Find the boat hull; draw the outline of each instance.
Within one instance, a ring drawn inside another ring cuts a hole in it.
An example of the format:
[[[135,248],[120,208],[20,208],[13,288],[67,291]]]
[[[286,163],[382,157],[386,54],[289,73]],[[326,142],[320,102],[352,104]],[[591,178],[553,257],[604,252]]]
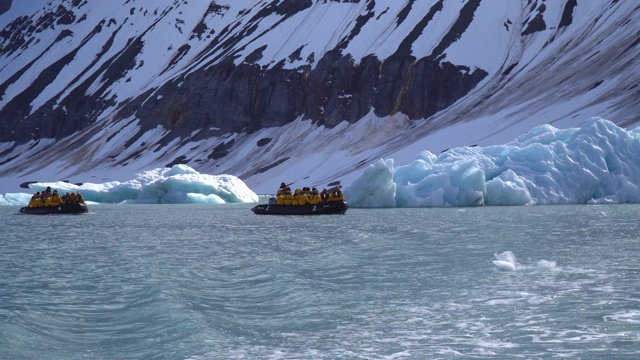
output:
[[[85,203],[73,203],[69,204],[64,204],[59,206],[55,206],[35,207],[34,208],[28,207],[22,207],[18,212],[25,214],[39,215],[58,214],[76,214],[87,213],[88,209]]]
[[[335,214],[345,214],[349,206],[347,202],[343,201],[336,201],[327,203],[314,205],[279,205],[261,204],[257,205],[251,209],[255,214],[264,215],[312,215]]]

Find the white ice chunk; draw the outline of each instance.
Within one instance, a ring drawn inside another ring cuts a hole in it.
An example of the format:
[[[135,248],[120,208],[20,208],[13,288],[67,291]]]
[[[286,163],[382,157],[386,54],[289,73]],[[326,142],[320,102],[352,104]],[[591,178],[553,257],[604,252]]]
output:
[[[0,194],[0,205],[24,205],[28,204],[33,194],[21,193],[8,193],[4,195]]]
[[[514,254],[510,251],[506,251],[500,254],[494,254],[495,259],[497,259],[492,262],[501,270],[506,271],[515,271],[517,268],[517,260]]]
[[[44,191],[49,185],[52,189],[56,189],[61,193],[81,192],[86,200],[101,203],[173,203],[252,203],[258,201],[258,195],[249,189],[243,181],[233,175],[215,175],[201,174],[187,165],[175,165],[170,168],[159,168],[139,173],[131,180],[124,182],[115,181],[101,184],[87,183],[77,185],[64,182],[42,183],[33,183],[28,186],[35,191]],[[24,203],[28,203],[28,199]]]

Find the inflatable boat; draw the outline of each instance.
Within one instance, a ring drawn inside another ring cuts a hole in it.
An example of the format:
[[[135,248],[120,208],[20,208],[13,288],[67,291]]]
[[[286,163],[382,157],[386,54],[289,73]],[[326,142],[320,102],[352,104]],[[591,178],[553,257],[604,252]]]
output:
[[[313,205],[287,205],[261,204],[257,205],[251,209],[255,214],[264,215],[312,215],[335,214],[345,214],[349,206],[346,201],[334,201]]]
[[[87,205],[84,203],[71,203],[67,204],[63,204],[58,206],[28,207],[22,207],[18,212],[25,214],[41,215],[54,214],[76,214],[87,213],[88,211]]]

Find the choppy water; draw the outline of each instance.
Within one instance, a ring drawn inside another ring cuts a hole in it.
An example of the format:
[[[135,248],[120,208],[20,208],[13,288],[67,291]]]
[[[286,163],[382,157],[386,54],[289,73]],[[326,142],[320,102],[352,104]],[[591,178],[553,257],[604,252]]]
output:
[[[0,207],[3,226],[0,236],[0,359],[395,359],[478,358],[640,358],[640,262],[639,205],[586,206],[489,207],[460,209],[419,209],[351,210],[345,215],[313,217],[256,216],[244,205],[116,205],[92,206],[90,214],[75,216],[17,216],[17,207]],[[520,262],[514,271],[502,271],[493,263],[494,253],[513,252]]]

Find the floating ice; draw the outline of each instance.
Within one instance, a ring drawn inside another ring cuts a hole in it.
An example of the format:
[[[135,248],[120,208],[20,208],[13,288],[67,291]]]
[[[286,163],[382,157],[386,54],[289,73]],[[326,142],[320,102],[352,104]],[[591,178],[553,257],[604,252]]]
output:
[[[556,263],[555,261],[539,260],[537,263],[538,267],[543,268],[551,269],[555,269],[556,267]]]
[[[437,156],[428,151],[421,152],[411,164],[394,168],[393,160],[380,160],[372,165],[344,191],[346,198],[352,207],[425,207],[494,205],[573,204],[624,203],[640,203],[640,165],[640,127],[628,132],[607,120],[592,118],[580,127],[561,130],[549,125],[538,126],[527,133],[504,145],[483,147],[463,147],[451,149]]]
[[[29,201],[32,195],[31,194],[21,193],[9,193],[5,195],[0,194],[0,205],[21,205],[28,204]]]
[[[494,254],[495,259],[493,262],[500,270],[507,271],[515,271],[517,268],[517,261],[515,255],[511,251],[507,251],[500,254]]]
[[[175,165],[170,168],[160,168],[139,173],[131,180],[124,182],[110,182],[101,184],[87,183],[76,185],[64,182],[40,183],[33,183],[28,186],[34,191],[43,191],[48,186],[62,193],[81,192],[86,200],[101,203],[159,203],[163,204],[190,203],[249,203],[258,201],[258,195],[249,189],[243,181],[233,175],[215,175],[201,174],[187,165]],[[9,196],[20,198],[19,204],[27,204],[32,194],[6,194],[5,199]]]
[[[500,254],[494,254],[495,260],[493,260],[494,265],[500,270],[505,271],[513,271],[518,270],[524,268],[531,268],[536,266],[540,269],[549,269],[555,272],[556,268],[556,261],[540,260],[534,265],[523,265],[519,264],[517,260],[515,255],[510,251],[506,251]]]

